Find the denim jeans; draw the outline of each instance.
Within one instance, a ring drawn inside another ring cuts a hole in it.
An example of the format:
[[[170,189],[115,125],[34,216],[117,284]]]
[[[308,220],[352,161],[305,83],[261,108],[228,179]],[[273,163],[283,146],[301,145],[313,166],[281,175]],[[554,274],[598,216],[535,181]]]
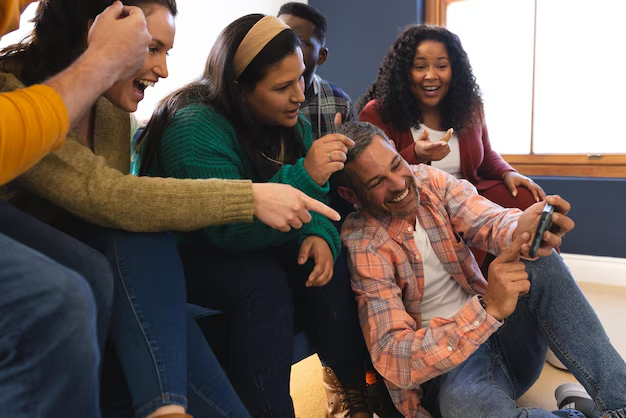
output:
[[[86,224],[81,228],[81,239],[103,253],[114,267],[115,287],[110,334],[114,355],[107,355],[103,383],[103,410],[104,416],[132,416],[145,417],[164,405],[180,405],[186,407],[191,414],[200,417],[249,417],[238,398],[194,320],[187,309],[184,273],[172,234],[162,233],[137,233],[108,229]]]
[[[5,235],[42,254],[62,265],[80,274],[87,282],[91,288],[96,305],[98,345],[101,351],[103,351],[108,332],[113,296],[113,278],[110,265],[104,257],[96,251],[78,240],[60,231],[17,209],[5,201],[0,199],[0,233]]]
[[[225,314],[206,320],[203,329],[238,394],[252,416],[285,418],[294,416],[293,405],[289,393],[291,360],[293,352],[294,322],[303,326],[310,344],[315,347],[321,359],[336,372],[343,385],[365,384],[364,360],[365,350],[353,294],[350,285],[345,256],[341,255],[335,265],[335,276],[326,286],[306,288],[305,283],[312,266],[297,266],[294,254],[293,259],[287,255],[294,252],[283,249],[248,253],[229,253],[198,243],[190,243],[179,247],[185,269],[189,302],[220,310]]]
[[[110,312],[113,286],[109,263],[98,253],[59,231],[19,211],[4,201],[0,201],[0,409],[2,415],[17,418],[36,417],[99,417],[98,400],[100,353],[98,339],[103,346]]]
[[[438,405],[444,417],[468,416],[501,418],[526,417],[582,416],[574,412],[558,411],[552,413],[539,409],[518,407],[515,400],[525,393],[537,379],[543,367],[548,346],[584,386],[595,402],[595,416],[626,417],[626,364],[611,344],[598,318],[559,256],[555,252],[549,257],[541,258],[535,261],[524,261],[531,285],[530,293],[520,298],[516,309],[495,334],[462,364],[445,375],[439,377],[437,384],[439,392]]]

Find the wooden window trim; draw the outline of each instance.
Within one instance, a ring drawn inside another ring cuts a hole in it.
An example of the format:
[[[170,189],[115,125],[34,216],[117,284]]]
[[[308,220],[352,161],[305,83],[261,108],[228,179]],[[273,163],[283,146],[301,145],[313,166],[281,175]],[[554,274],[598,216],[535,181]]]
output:
[[[508,163],[521,173],[534,176],[557,176],[580,177],[595,177],[626,178],[626,154],[587,155],[583,154],[536,154],[507,154],[502,156]],[[465,0],[425,0],[425,24],[445,26],[447,21],[446,16],[448,6],[455,2]]]
[[[530,176],[557,176],[580,177],[597,177],[626,178],[626,155],[620,154],[589,155],[579,154],[528,154],[524,155],[510,154],[503,154],[502,157],[514,168],[521,173]]]
[[[449,4],[459,1],[465,1],[463,0],[425,0],[425,24],[445,26],[446,24],[446,18],[447,8]]]

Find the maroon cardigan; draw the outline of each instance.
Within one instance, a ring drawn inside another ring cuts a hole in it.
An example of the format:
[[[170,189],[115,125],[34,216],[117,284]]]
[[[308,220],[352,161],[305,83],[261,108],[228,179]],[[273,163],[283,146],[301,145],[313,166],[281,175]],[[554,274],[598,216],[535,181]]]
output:
[[[480,191],[486,190],[501,182],[503,174],[508,171],[515,171],[500,155],[491,148],[486,123],[480,125],[467,128],[458,133],[461,159],[461,170],[465,179],[469,181]],[[372,99],[363,109],[358,116],[358,120],[372,123],[382,129],[390,139],[394,141],[397,148],[406,161],[413,165],[421,162],[417,160],[414,150],[414,140],[410,129],[402,131],[395,128],[390,124],[384,123],[376,108],[377,101]]]

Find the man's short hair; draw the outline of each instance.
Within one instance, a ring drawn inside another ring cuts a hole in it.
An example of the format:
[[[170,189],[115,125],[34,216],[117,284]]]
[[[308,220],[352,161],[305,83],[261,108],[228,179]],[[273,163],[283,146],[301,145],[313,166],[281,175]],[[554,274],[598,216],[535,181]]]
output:
[[[373,141],[376,136],[380,137],[391,144],[391,141],[381,129],[374,125],[368,122],[347,122],[339,127],[336,133],[342,134],[353,140],[355,144],[352,148],[348,150],[346,162],[344,164],[344,169],[333,174],[332,179],[335,187],[340,186],[344,186],[353,190],[357,188],[357,177],[355,172],[350,168],[351,164]]]
[[[289,14],[306,20],[310,22],[314,25],[314,34],[319,40],[322,46],[324,46],[326,41],[327,21],[326,17],[308,4],[296,2],[290,2],[282,5],[278,13],[278,17],[284,14]]]

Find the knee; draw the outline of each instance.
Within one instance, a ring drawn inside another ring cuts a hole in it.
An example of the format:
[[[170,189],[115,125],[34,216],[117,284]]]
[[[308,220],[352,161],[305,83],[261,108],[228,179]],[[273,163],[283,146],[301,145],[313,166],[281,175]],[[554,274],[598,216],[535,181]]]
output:
[[[473,391],[476,386],[470,385],[459,384],[453,379],[444,379],[444,383],[439,390],[439,404],[442,414],[446,416],[462,416],[454,413],[467,408],[467,406],[475,396],[479,396],[478,391]]]
[[[325,304],[329,304],[336,313],[347,313],[356,315],[357,311],[357,307],[354,293],[351,286],[350,279],[350,274],[345,256],[341,255],[336,261],[332,279],[326,286],[308,289],[312,292],[319,292],[323,296],[319,296],[324,300]]]
[[[489,416],[502,418],[506,416],[503,411],[495,412],[496,405],[489,405],[489,402],[482,403],[478,400],[489,398],[489,394],[485,393],[485,386],[468,384],[469,385],[453,385],[442,389],[439,394],[439,402],[438,404],[441,416],[458,417],[466,416],[470,417]],[[515,402],[511,400],[509,408],[516,408]],[[490,413],[490,408],[493,408]]]
[[[95,299],[92,290],[83,277],[74,271],[67,269],[60,269],[46,278],[46,284],[41,287],[43,292],[39,294],[39,302],[40,306],[48,308],[47,312],[50,317],[55,317],[66,326],[81,324],[86,321],[95,321],[96,313]]]
[[[531,191],[525,187],[519,186],[517,189],[517,195],[515,199],[517,203],[515,207],[520,208],[518,209],[524,210],[536,203],[537,203]]]
[[[33,260],[28,273],[22,275],[18,288],[11,292],[9,304],[2,309],[6,308],[7,313],[13,317],[22,335],[40,342],[42,346],[53,346],[58,343],[72,339],[77,339],[87,346],[90,341],[95,341],[95,334],[96,308],[93,293],[83,277],[71,270],[48,260]],[[16,336],[18,341],[22,337]],[[42,266],[41,261],[46,262]]]
[[[95,318],[95,311],[93,294],[81,275],[37,252],[16,242],[5,240],[2,253],[3,276],[0,281],[0,319],[0,327],[12,327],[15,323],[15,329],[20,329],[22,334],[28,335],[30,329],[34,334],[55,332],[61,327],[72,326]]]
[[[271,263],[262,262],[250,264],[251,269],[240,277],[243,283],[241,294],[241,303],[254,307],[276,313],[284,311],[291,315],[291,293],[288,284],[288,279],[285,272],[279,265]]]
[[[535,260],[524,261],[532,286],[536,289],[539,287],[556,285],[557,283],[570,282],[574,282],[574,279],[570,271],[563,261],[562,257],[553,250],[551,255],[546,257],[541,257]],[[544,276],[546,280],[541,279]]]
[[[499,183],[481,192],[482,196],[499,205],[505,208],[518,208],[522,210],[526,209],[536,202],[530,191],[524,187],[517,187],[517,196],[513,198],[508,188],[503,182],[499,182]]]
[[[88,284],[100,305],[101,303],[103,309],[109,310],[109,308],[112,304],[114,289],[114,284],[111,264],[104,255],[90,247],[84,246],[76,256],[80,258],[80,264],[76,266],[76,272],[82,276],[84,282]]]

